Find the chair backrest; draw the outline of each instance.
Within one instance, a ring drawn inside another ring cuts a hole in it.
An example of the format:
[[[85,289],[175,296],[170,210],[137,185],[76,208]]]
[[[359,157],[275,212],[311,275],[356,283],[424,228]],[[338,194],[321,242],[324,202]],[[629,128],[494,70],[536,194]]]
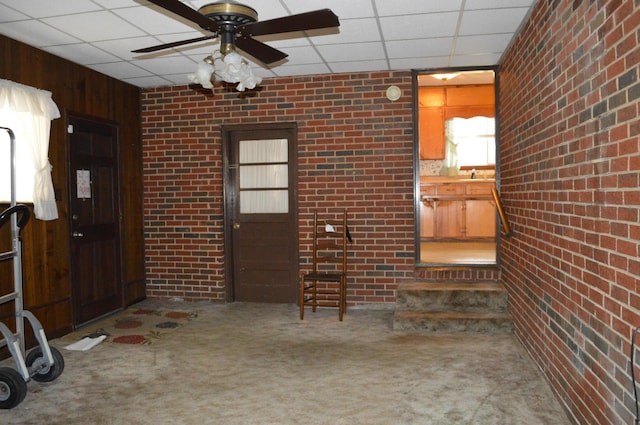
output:
[[[347,211],[343,210],[342,218],[328,219],[319,219],[317,210],[314,214],[313,268],[313,273],[333,273],[346,274],[347,270],[347,241],[350,237],[348,228],[347,215]]]

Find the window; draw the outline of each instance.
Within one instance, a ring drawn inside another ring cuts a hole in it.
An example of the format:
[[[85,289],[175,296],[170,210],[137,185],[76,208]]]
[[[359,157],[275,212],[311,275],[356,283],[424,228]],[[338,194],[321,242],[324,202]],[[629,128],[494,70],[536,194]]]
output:
[[[490,117],[482,117],[481,116],[466,119],[462,118],[453,118],[446,121],[446,134],[447,142],[455,145],[457,154],[457,163],[458,167],[465,167],[495,165],[496,160],[495,135],[495,119]]]
[[[11,129],[15,136],[15,163],[16,202],[33,202],[35,218],[49,220],[58,218],[57,210],[51,177],[51,165],[48,159],[48,151],[51,119],[60,118],[60,113],[49,92],[22,85],[8,80],[0,80],[0,127]],[[9,134],[6,130],[1,130],[0,136],[0,202],[11,202],[10,148],[11,144]]]

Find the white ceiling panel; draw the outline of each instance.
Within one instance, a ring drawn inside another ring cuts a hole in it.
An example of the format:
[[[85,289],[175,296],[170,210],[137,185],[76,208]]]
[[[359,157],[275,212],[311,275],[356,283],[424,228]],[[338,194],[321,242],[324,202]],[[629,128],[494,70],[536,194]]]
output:
[[[331,34],[314,36],[310,38],[311,42],[315,45],[331,44],[352,43],[376,41],[378,42],[382,40],[382,36],[378,27],[376,18],[366,18],[364,19],[348,19],[342,20],[339,30]]]
[[[33,20],[21,20],[17,21],[3,23],[0,27],[0,33],[28,44],[38,47],[61,45],[78,43],[83,40],[71,36],[39,21]]]
[[[114,39],[146,35],[143,31],[137,28],[108,11],[100,11],[74,15],[60,16],[42,19],[42,22],[82,40],[90,42],[99,41],[106,39]]]
[[[462,4],[462,0],[432,1],[400,0],[375,0],[376,8],[379,16],[403,16],[417,14],[429,14],[454,11],[460,11]]]
[[[283,65],[317,64],[318,63],[322,63],[322,59],[315,48],[311,46],[304,47],[292,47],[287,49],[288,56],[283,63]]]
[[[240,0],[258,11],[259,22],[329,7],[339,18],[341,25],[336,28],[280,33],[255,37],[261,41],[289,55],[286,59],[266,66],[240,50],[257,76],[264,77],[389,70],[398,70],[497,65],[505,50],[528,15],[536,0],[263,0]],[[198,62],[220,47],[219,38],[143,54],[135,54],[133,50],[215,34],[201,30],[198,25],[147,0],[0,0],[0,34],[7,36],[140,87],[189,84],[188,75],[194,72]],[[195,10],[213,0],[163,0],[181,2]]]
[[[343,62],[369,60],[374,60],[383,56],[384,54],[384,46],[380,43],[369,42],[367,43],[358,43],[356,49],[352,44],[327,45],[317,46],[318,50],[326,61],[331,62]]]
[[[389,41],[385,43],[388,57],[392,59],[396,59],[410,57],[448,56],[452,51],[454,38],[445,38],[417,39],[409,40]]]
[[[472,36],[461,36],[457,38],[455,51],[457,55],[471,55],[483,53],[495,53],[502,52],[508,45],[511,40],[511,34],[507,33],[503,34],[496,34]]]
[[[449,12],[444,13],[424,14],[401,16],[385,17],[380,18],[383,36],[387,40],[402,40],[422,38],[451,37],[455,35],[457,24],[459,17],[459,13]]]
[[[343,19],[370,17],[375,17],[372,0],[325,0],[321,1],[315,0],[281,0],[287,10],[294,14],[302,13],[315,10],[328,8],[332,10],[337,16]]]
[[[14,9],[32,18],[42,18],[52,16],[62,16],[70,14],[75,14],[103,9],[91,1],[81,0],[65,0],[53,1],[31,0],[20,0],[18,1],[10,1],[6,2]]]
[[[67,49],[68,45],[60,46],[45,47],[44,50],[57,56],[63,57],[73,62],[84,65],[121,61],[119,57],[110,54],[105,51],[86,43],[83,43],[73,46],[73,49]]]
[[[116,78],[138,77],[145,76],[149,76],[153,75],[153,73],[137,66],[135,64],[127,62],[111,62],[113,63],[108,63],[92,65],[88,66],[91,68],[99,71],[108,75],[113,75],[118,77]]]
[[[28,16],[21,13],[4,5],[0,4],[0,23],[5,22],[9,22],[23,20],[28,20],[29,18]]]
[[[174,33],[180,33],[191,32],[198,27],[194,24],[156,6],[140,7],[135,7],[116,9],[112,12],[144,31],[151,34]],[[146,19],[150,9],[157,12],[154,19]]]
[[[332,72],[325,64],[289,65],[285,64],[272,71],[278,76],[286,76],[309,75],[317,74],[319,73],[315,71],[319,69],[324,71],[319,74],[325,74]]]
[[[479,35],[497,33],[514,33],[527,13],[528,8],[509,8],[507,9],[496,9],[472,10],[464,13],[460,24],[459,35]]]

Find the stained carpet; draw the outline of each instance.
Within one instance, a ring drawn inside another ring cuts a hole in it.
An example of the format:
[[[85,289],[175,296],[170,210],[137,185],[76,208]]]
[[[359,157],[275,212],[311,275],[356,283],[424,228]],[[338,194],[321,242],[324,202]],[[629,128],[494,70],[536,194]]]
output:
[[[65,337],[50,342],[64,354],[66,368],[59,378],[49,383],[29,382],[27,398],[14,409],[0,411],[0,424],[180,425],[195,424],[235,425],[535,425],[566,425],[570,423],[546,382],[514,335],[469,335],[457,336],[400,334],[392,330],[393,310],[350,309],[339,323],[336,309],[320,309],[316,314],[308,310],[302,322],[296,305],[253,304],[163,303],[143,302],[136,308],[198,312],[187,324],[166,333],[149,344],[125,344],[103,343],[86,352],[64,351]],[[0,365],[11,365],[8,359]]]

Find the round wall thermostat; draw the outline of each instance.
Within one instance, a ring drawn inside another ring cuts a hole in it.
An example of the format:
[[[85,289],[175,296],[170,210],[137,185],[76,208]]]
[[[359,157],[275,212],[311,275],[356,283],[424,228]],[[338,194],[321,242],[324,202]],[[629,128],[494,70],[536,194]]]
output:
[[[386,92],[386,96],[389,100],[394,101],[398,100],[401,96],[402,93],[400,88],[397,86],[393,85],[388,88]]]

